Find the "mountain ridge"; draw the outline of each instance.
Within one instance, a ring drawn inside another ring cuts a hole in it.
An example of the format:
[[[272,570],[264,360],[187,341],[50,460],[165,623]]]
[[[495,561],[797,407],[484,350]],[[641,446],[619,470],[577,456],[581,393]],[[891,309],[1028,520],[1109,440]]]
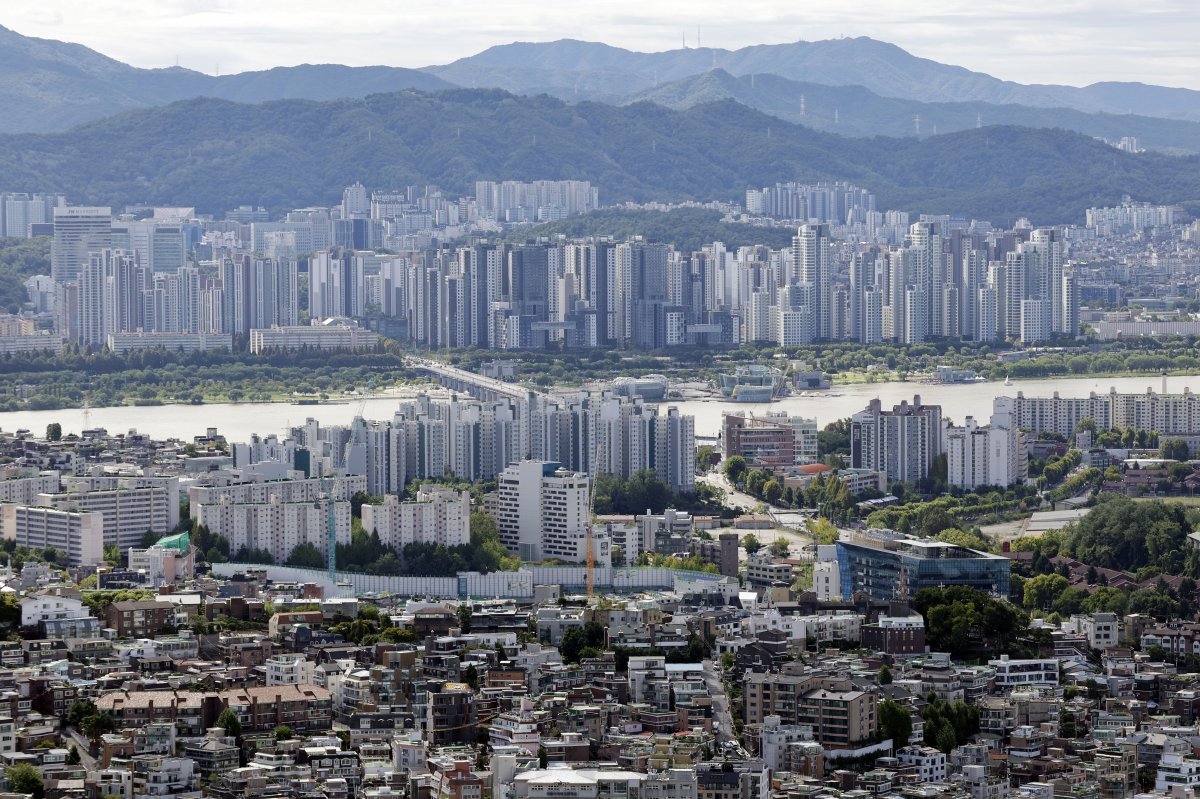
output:
[[[203,95],[249,102],[298,97],[325,99],[407,89],[438,90],[454,86],[423,71],[393,67],[347,67],[340,65],[302,65],[216,76],[178,67],[151,69],[136,68],[79,44],[25,36],[0,25],[0,104],[7,112],[0,116],[0,133],[60,131],[123,111],[152,107]]]
[[[1026,215],[1040,224],[1080,221],[1085,207],[1119,202],[1124,194],[1155,202],[1200,202],[1200,158],[1126,154],[1080,134],[1057,130],[993,126],[924,139],[848,138],[789,123],[725,99],[679,111],[645,101],[621,107],[591,102],[572,105],[548,96],[519,96],[496,90],[453,89],[431,94],[413,91],[371,95],[361,100],[280,100],[251,106],[206,97],[118,115],[65,133],[0,136],[0,184],[11,190],[64,191],[72,202],[183,204],[216,214],[243,203],[261,204],[276,211],[335,202],[343,187],[357,180],[376,186],[435,185],[454,193],[471,193],[475,180],[586,179],[598,186],[603,204],[629,200],[740,199],[745,189],[790,180],[847,179],[876,192],[880,207],[932,213],[960,213],[1001,223]]]
[[[589,71],[602,69],[619,75],[629,91],[636,93],[652,87],[656,80],[667,82],[718,67],[738,77],[755,73],[774,74],[797,81],[831,85],[861,85],[880,95],[932,102],[982,102],[1050,107],[1063,106],[1087,112],[1123,113],[1135,107],[1141,115],[1200,120],[1200,90],[1108,81],[1083,87],[1049,84],[1023,84],[914,55],[896,45],[867,37],[850,38],[754,45],[734,50],[718,48],[685,48],[646,54],[600,43],[566,39],[540,43],[522,42],[495,46],[480,53],[425,70],[464,86],[488,74],[494,86],[511,91],[528,90],[537,78],[559,88],[573,88],[575,80],[587,78]],[[604,85],[608,91],[620,92],[620,85]],[[1144,96],[1136,103],[1130,92],[1139,92]],[[562,77],[543,74],[547,70],[559,71]]]
[[[657,86],[634,95],[625,102],[651,101],[677,110],[717,99],[731,99],[784,120],[840,135],[906,137],[915,135],[918,124],[923,135],[959,131],[1003,120],[1005,124],[1044,128],[1060,127],[1114,141],[1126,136],[1136,136],[1143,147],[1177,154],[1200,153],[1200,122],[1139,116],[1083,112],[1067,108],[1043,108],[975,102],[953,103],[926,103],[878,95],[861,86],[835,86],[795,82],[777,75],[761,74],[736,77],[720,68]]]

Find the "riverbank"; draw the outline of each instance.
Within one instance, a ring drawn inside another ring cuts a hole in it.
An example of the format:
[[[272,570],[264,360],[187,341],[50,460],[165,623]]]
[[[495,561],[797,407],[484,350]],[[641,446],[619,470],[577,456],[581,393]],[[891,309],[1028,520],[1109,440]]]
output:
[[[156,438],[192,438],[214,427],[231,441],[244,441],[254,434],[279,434],[311,417],[322,425],[348,425],[360,411],[366,419],[390,420],[399,399],[411,393],[445,391],[429,383],[398,386],[368,398],[346,396],[344,402],[304,405],[296,401],[187,404],[94,407],[87,409],[24,410],[0,413],[0,429],[11,432],[22,428],[41,434],[49,423],[59,423],[65,435],[98,426],[119,433],[133,429]],[[819,426],[853,415],[877,397],[886,408],[919,394],[923,402],[942,405],[944,417],[961,424],[967,415],[984,422],[990,417],[994,397],[1024,392],[1027,396],[1087,396],[1090,392],[1103,393],[1114,387],[1123,394],[1162,389],[1161,376],[1061,378],[965,384],[924,384],[895,382],[839,386],[835,391],[787,397],[771,404],[738,403],[716,398],[665,401],[694,418],[697,438],[716,437],[726,413],[753,413],[761,416],[770,411],[783,411],[802,417],[816,419]],[[1169,377],[1167,390],[1180,393],[1185,387],[1200,394],[1200,375]]]
[[[149,399],[132,398],[120,403],[106,404],[63,398],[62,404],[14,409],[0,414],[9,413],[94,410],[102,408],[199,407],[216,405],[261,406],[279,405],[320,406],[358,403],[364,400],[381,399],[422,390],[441,390],[441,386],[418,379],[400,377],[391,388],[363,393],[362,389],[316,395],[284,391],[249,396],[245,391],[225,389],[186,396]],[[853,387],[886,389],[896,386],[908,386],[918,394],[930,389],[960,386],[1004,385],[1004,380],[994,379],[968,383],[937,383],[895,373],[858,373],[833,375],[830,389],[809,389],[794,391],[774,403],[728,403],[735,406],[767,407],[789,399],[845,396],[839,389]],[[1012,381],[1008,388],[1016,384],[1033,385],[1068,380],[1088,381],[1121,380],[1161,381],[1164,377],[1168,379],[1168,392],[1175,391],[1170,386],[1170,378],[1192,378],[1198,376],[1195,371],[1179,369],[1166,372],[1111,372],[1081,375],[1054,375],[1023,377]],[[698,380],[690,380],[685,383],[671,383],[671,391],[687,389],[683,395],[669,398],[663,403],[676,404],[683,402],[729,402],[716,388],[702,389]],[[566,393],[583,387],[574,385],[557,385],[544,389],[552,393]],[[1161,392],[1161,386],[1147,385]]]

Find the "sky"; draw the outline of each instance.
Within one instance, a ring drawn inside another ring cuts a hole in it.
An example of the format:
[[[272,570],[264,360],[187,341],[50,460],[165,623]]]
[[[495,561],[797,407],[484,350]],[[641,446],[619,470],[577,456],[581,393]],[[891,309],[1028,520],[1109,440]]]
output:
[[[0,6],[0,24],[27,35],[77,42],[139,67],[180,66],[220,74],[304,63],[418,67],[449,62],[498,44],[571,38],[602,42],[635,50],[658,51],[696,45],[698,27],[701,46],[729,48],[860,35],[892,42],[917,55],[1024,83],[1086,84],[1106,80],[1135,81],[1200,89],[1200,57],[1193,41],[1200,24],[1198,0],[870,0],[807,2],[792,0],[574,0],[563,2],[503,0],[341,0],[6,0]]]

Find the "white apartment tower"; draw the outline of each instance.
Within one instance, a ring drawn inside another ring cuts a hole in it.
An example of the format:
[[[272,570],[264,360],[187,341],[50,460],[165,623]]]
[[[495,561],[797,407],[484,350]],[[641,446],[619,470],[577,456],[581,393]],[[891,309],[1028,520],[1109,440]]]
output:
[[[832,289],[832,262],[829,225],[823,223],[802,225],[792,243],[794,267],[799,276],[799,282],[809,284],[812,288],[812,307],[815,311],[815,334],[818,339],[827,340],[833,338]]]
[[[586,526],[589,522],[589,480],[586,474],[568,471],[557,463],[527,460],[509,466],[499,475],[497,519],[501,543],[524,561],[538,561],[549,558],[580,562],[585,558]]]

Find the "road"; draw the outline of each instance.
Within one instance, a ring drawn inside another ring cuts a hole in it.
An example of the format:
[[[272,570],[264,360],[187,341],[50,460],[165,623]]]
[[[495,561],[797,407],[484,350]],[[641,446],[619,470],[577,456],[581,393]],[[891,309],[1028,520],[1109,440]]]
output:
[[[787,541],[793,558],[801,555],[805,547],[812,544],[811,537],[800,531],[780,525],[775,513],[776,509],[768,507],[760,500],[750,495],[735,489],[720,471],[710,471],[697,477],[697,481],[716,487],[724,493],[725,504],[746,513],[762,512],[764,508],[777,525],[774,530],[724,528],[719,532],[734,532],[741,538],[753,534],[762,544],[768,545],[779,538]],[[746,557],[744,550],[740,553],[740,558],[743,562]],[[795,515],[796,511],[788,510],[787,514]]]
[[[724,493],[726,505],[747,512],[755,512],[765,507],[765,503],[750,495],[735,489],[729,482],[724,475],[717,471],[710,471],[698,477],[698,482],[703,482],[719,489]]]
[[[97,764],[95,759],[89,753],[89,744],[88,740],[73,728],[68,728],[68,734],[75,744],[80,756],[81,766],[87,773],[94,773],[97,769]]]
[[[729,701],[721,677],[721,671],[719,666],[711,660],[706,660],[702,662],[705,682],[713,702],[713,713],[715,730],[718,746],[718,755],[724,754],[727,742],[732,742],[739,754],[743,757],[747,756],[734,736],[733,720],[729,705]]]

